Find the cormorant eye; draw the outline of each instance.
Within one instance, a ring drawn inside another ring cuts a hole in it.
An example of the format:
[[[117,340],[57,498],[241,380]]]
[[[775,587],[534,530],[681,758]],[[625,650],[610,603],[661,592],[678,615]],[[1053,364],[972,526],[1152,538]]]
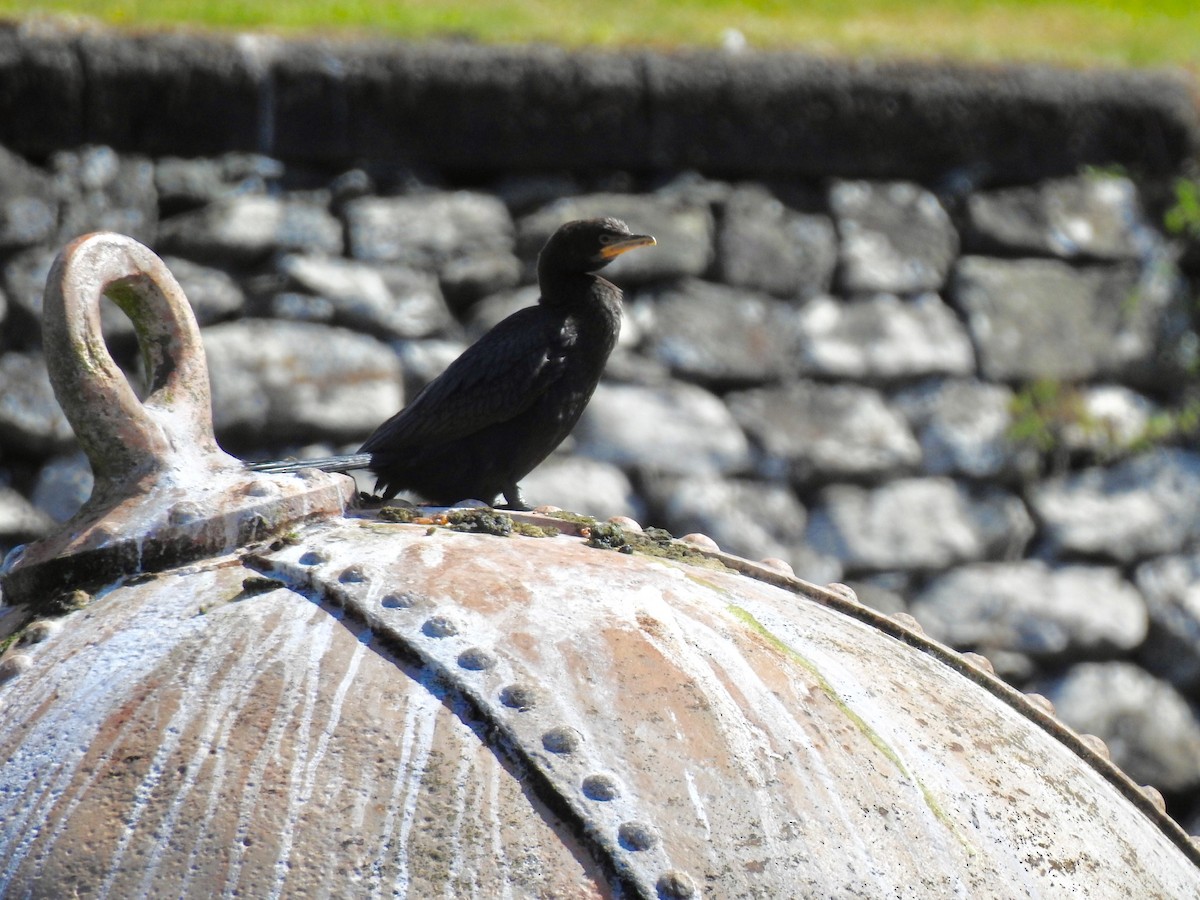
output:
[[[611,243],[615,239],[614,235],[605,233],[600,235],[600,242],[603,244],[607,244]]]

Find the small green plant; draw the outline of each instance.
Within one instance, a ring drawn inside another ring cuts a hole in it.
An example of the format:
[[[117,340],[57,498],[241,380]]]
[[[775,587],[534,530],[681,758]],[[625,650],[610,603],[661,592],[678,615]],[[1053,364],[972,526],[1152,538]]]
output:
[[[1175,202],[1164,213],[1164,225],[1169,233],[1177,236],[1200,239],[1200,179],[1180,177],[1174,183]]]
[[[1078,388],[1053,379],[1040,379],[1028,385],[1014,396],[1010,406],[1012,418],[1007,435],[1012,442],[1035,449],[1040,454],[1058,457],[1067,452],[1065,437],[1068,429],[1096,427],[1088,413]]]
[[[1131,449],[1139,452],[1184,438],[1193,438],[1200,433],[1200,399],[1191,399],[1176,409],[1161,411],[1150,417],[1144,431],[1132,445]]]

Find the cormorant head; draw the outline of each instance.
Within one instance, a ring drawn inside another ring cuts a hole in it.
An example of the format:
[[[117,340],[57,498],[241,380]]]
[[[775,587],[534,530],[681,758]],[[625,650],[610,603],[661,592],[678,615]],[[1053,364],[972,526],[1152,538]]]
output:
[[[621,254],[633,249],[656,244],[655,238],[649,235],[632,233],[625,223],[610,217],[571,221],[561,226],[549,239],[539,255],[538,267],[540,272],[580,273],[597,271]]]

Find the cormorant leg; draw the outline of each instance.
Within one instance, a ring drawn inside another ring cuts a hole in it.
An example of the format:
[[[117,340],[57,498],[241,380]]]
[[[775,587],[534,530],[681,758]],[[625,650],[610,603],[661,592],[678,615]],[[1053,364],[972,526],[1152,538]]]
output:
[[[520,486],[515,482],[503,489],[503,494],[506,501],[505,505],[500,508],[517,511],[529,511],[531,508],[525,502],[522,496]]]

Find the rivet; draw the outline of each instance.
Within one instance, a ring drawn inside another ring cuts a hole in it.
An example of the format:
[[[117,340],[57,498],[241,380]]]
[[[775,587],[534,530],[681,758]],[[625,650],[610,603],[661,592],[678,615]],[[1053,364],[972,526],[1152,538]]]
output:
[[[774,557],[769,557],[761,560],[760,564],[767,568],[777,571],[789,576],[794,576],[794,569],[788,562],[780,558]]]
[[[364,567],[358,564],[355,564],[348,567],[341,572],[338,577],[338,581],[343,584],[354,583],[360,583],[367,580],[367,575]]]
[[[657,837],[649,826],[643,823],[632,821],[623,823],[618,828],[618,840],[624,849],[632,851],[643,851],[652,848],[657,842]]]
[[[585,796],[595,801],[611,801],[620,795],[619,787],[613,778],[604,774],[596,774],[585,777],[582,783],[582,790]]]
[[[31,667],[32,661],[29,655],[21,653],[14,653],[0,660],[0,685],[14,678]]]
[[[827,590],[855,604],[860,604],[861,602],[853,588],[843,583],[831,583],[826,586]]]
[[[280,493],[280,489],[277,484],[264,478],[256,478],[247,485],[244,492],[245,496],[262,497],[275,496]]]
[[[715,551],[719,550],[719,546],[715,540],[708,536],[700,533],[691,533],[681,537],[680,540],[682,541],[704,549]]]
[[[1102,738],[1092,734],[1079,734],[1078,737],[1090,750],[1106,760],[1111,760],[1111,755],[1108,746]]]
[[[177,526],[189,524],[202,519],[202,511],[197,503],[189,501],[183,501],[173,505],[168,514],[168,525]]]
[[[520,684],[513,684],[501,689],[499,696],[500,702],[507,707],[522,711],[531,709],[537,704],[537,694],[534,688],[528,685]]]
[[[995,674],[994,666],[988,658],[978,653],[968,651],[961,654],[963,660],[967,662],[976,668],[986,672],[991,675]]]
[[[310,550],[302,554],[298,559],[299,564],[307,566],[313,566],[328,562],[328,556],[323,551],[315,550]]]
[[[630,517],[617,515],[609,518],[608,523],[616,525],[625,531],[635,533],[643,533],[643,528],[638,522]]]
[[[677,870],[668,870],[658,880],[656,887],[660,900],[691,900],[697,893],[695,882],[687,873]]]
[[[1144,785],[1140,787],[1141,792],[1145,795],[1160,813],[1166,813],[1166,807],[1165,800],[1162,794],[1158,789],[1151,785]]]
[[[491,668],[495,663],[495,658],[488,652],[481,648],[473,647],[465,650],[458,656],[457,662],[461,668],[472,671],[481,671]]]
[[[382,598],[380,602],[382,607],[390,609],[405,609],[414,606],[414,599],[410,594],[391,593]]]
[[[558,754],[569,754],[578,749],[583,739],[581,734],[576,730],[568,726],[558,726],[544,733],[542,737],[542,744],[547,751]]]
[[[28,624],[21,634],[20,643],[25,644],[33,644],[40,643],[46,640],[61,628],[59,623],[48,620],[38,620]]]
[[[925,633],[923,628],[914,616],[910,614],[902,612],[898,612],[889,616],[893,621],[910,631],[921,636]]]
[[[1038,693],[1031,692],[1024,695],[1027,700],[1033,705],[1051,716],[1056,716],[1056,711],[1052,701],[1043,695]]]
[[[422,632],[429,637],[442,638],[457,635],[459,630],[456,624],[448,618],[444,616],[433,616],[424,622],[422,626]]]

